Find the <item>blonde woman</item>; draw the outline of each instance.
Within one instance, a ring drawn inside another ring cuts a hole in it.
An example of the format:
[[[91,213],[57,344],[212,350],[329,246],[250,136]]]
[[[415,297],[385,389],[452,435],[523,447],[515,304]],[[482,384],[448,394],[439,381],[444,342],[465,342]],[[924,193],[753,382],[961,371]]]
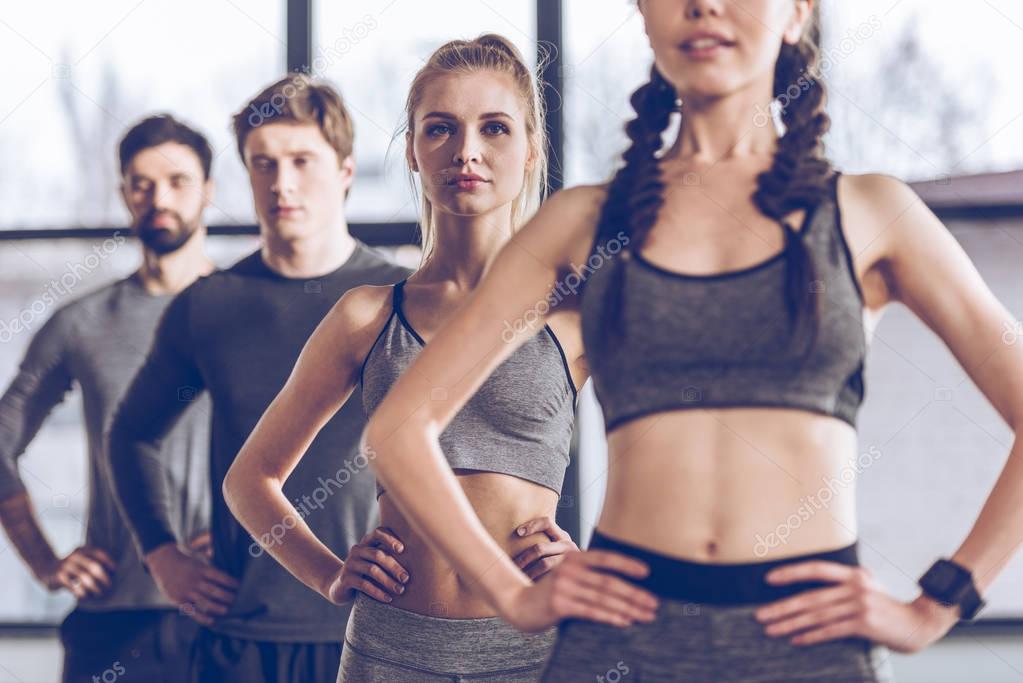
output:
[[[371,414],[395,381],[473,289],[504,244],[538,206],[546,170],[544,122],[535,83],[519,52],[502,36],[485,35],[471,41],[453,41],[439,48],[415,77],[407,102],[407,161],[423,183],[424,263],[414,275],[392,287],[360,287],[343,296],[307,344],[286,386],[258,424],[236,460],[224,486],[228,502],[243,525],[258,539],[283,517],[295,513],[280,488],[321,425],[361,386],[363,406]],[[553,640],[553,631],[523,635],[497,617],[493,609],[434,551],[379,487],[380,526],[342,560],[325,548],[300,522],[281,543],[267,548],[290,572],[330,600],[341,603],[354,599],[339,675],[340,681],[447,681],[459,676],[485,676],[506,682],[535,681]],[[496,544],[526,574],[538,579],[577,546],[553,521],[569,453],[577,385],[586,380],[577,316],[552,320],[509,359],[440,436],[462,492]]]

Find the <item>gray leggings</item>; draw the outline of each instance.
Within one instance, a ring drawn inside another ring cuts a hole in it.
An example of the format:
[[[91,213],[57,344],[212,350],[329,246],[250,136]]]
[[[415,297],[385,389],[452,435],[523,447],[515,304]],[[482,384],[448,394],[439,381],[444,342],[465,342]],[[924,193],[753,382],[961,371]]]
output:
[[[790,645],[785,638],[773,638],[764,634],[762,625],[753,616],[754,606],[719,606],[662,599],[656,622],[624,628],[574,620],[563,623],[542,680],[553,683],[893,683],[887,649],[859,639],[848,639],[809,646]]]
[[[469,619],[448,619],[419,614],[388,605],[358,593],[349,618],[337,683],[417,683],[486,681],[492,683],[536,683],[557,634],[554,629],[538,634],[521,634],[497,617]]]

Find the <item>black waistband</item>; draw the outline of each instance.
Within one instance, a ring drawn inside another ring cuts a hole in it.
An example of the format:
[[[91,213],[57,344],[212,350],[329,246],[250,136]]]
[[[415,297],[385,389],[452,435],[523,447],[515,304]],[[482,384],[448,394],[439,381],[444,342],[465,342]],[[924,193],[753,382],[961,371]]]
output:
[[[810,560],[823,560],[853,566],[859,566],[857,543],[835,550],[809,554],[762,562],[734,564],[717,564],[694,562],[672,557],[616,540],[594,530],[589,549],[609,550],[633,557],[646,563],[650,569],[649,575],[642,580],[628,579],[662,598],[699,603],[723,605],[762,604],[787,597],[806,590],[831,585],[824,582],[810,581],[781,585],[768,584],[764,577],[771,570],[780,566]]]

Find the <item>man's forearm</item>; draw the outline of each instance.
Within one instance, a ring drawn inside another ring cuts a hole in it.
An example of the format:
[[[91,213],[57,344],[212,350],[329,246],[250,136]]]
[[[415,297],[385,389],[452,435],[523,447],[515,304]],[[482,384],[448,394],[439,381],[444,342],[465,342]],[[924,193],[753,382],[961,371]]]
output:
[[[37,519],[28,494],[23,492],[0,501],[0,522],[18,553],[37,579],[44,583],[60,560],[45,536]]]

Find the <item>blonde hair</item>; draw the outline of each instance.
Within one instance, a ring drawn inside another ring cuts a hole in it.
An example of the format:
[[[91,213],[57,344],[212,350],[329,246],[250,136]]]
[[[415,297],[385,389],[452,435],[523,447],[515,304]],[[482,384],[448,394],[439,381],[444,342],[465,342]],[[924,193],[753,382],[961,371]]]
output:
[[[414,134],[414,114],[430,81],[442,75],[493,71],[510,75],[514,80],[525,106],[527,139],[534,162],[531,170],[527,172],[522,189],[512,204],[512,231],[518,230],[538,209],[546,193],[548,160],[544,109],[533,74],[518,50],[508,39],[496,34],[484,34],[472,40],[453,40],[443,45],[434,52],[413,79],[405,106],[406,120],[404,127],[407,132]],[[432,221],[432,204],[424,191],[420,199],[420,224],[422,236],[422,263],[426,262],[434,248],[435,236]],[[407,144],[412,145],[411,135]]]

